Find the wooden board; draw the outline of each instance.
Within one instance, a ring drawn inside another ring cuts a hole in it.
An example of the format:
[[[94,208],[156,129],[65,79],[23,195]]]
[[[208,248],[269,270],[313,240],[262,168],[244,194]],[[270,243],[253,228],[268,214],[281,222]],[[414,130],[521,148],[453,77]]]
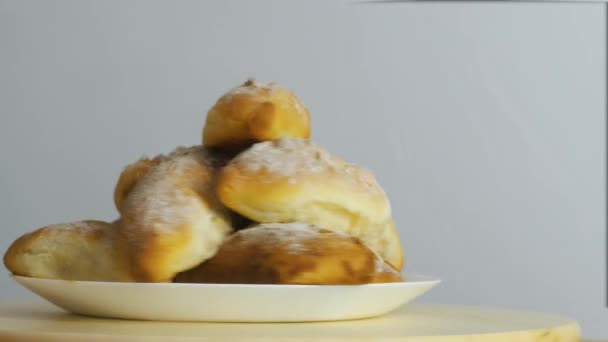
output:
[[[69,314],[45,302],[37,301],[20,303],[0,303],[0,341],[179,341],[368,341],[423,341],[427,342],[450,341],[499,341],[512,342],[535,341],[557,341],[562,342],[579,341],[579,326],[574,320],[551,315],[483,308],[420,304],[407,305],[389,315],[378,318],[344,322],[261,324],[150,322],[91,318]]]

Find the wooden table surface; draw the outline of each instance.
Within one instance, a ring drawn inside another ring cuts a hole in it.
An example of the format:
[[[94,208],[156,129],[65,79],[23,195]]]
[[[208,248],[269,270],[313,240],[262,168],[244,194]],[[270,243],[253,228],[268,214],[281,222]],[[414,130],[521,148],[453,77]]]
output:
[[[42,301],[0,303],[0,341],[192,341],[380,341],[424,341],[428,342],[449,341],[499,341],[512,342],[535,341],[551,341],[560,342],[579,341],[579,325],[573,320],[552,315],[483,308],[420,304],[407,305],[388,315],[377,318],[353,321],[314,323],[278,323],[274,324],[246,323],[205,323],[153,322],[103,319],[72,315]]]

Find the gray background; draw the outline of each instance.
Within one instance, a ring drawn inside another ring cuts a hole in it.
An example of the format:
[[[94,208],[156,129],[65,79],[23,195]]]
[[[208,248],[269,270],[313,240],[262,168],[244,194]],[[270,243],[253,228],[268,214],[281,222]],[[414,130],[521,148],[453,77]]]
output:
[[[46,224],[87,218],[114,219],[112,188],[123,166],[144,154],[166,152],[178,145],[198,144],[205,113],[219,95],[252,75],[263,81],[278,81],[292,88],[312,110],[314,138],[336,154],[374,170],[390,196],[411,271],[439,275],[445,282],[420,300],[548,311],[579,318],[586,337],[608,337],[608,314],[605,308],[605,166],[605,5],[550,3],[418,3],[373,5],[334,1],[107,1],[4,1],[0,2],[0,212],[2,223],[1,251],[20,234]],[[0,276],[0,298],[33,297],[15,284],[5,275]]]

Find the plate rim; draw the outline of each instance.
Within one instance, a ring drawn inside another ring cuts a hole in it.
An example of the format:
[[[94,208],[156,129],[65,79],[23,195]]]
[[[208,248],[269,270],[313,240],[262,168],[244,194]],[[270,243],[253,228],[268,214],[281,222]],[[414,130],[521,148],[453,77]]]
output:
[[[304,288],[308,289],[329,288],[384,288],[399,287],[409,285],[431,285],[435,286],[442,282],[440,278],[433,276],[414,273],[405,273],[405,280],[401,282],[383,283],[376,283],[349,285],[345,284],[327,285],[284,284],[233,284],[211,283],[156,283],[134,282],[119,282],[97,281],[66,280],[60,279],[40,278],[23,276],[12,274],[8,275],[20,284],[19,280],[52,283],[58,284],[60,283],[74,285],[74,284],[83,285],[89,285],[122,287],[133,286],[167,288],[181,288],[186,287],[191,288],[195,287],[202,288],[263,288],[274,289],[278,288],[287,289]],[[408,275],[420,279],[414,280],[408,280]]]

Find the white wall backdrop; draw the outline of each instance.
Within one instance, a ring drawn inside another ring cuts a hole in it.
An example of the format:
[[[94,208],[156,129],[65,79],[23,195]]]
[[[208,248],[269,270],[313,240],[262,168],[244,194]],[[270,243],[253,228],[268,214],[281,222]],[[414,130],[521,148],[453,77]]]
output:
[[[548,311],[575,317],[581,322],[586,337],[608,337],[608,311],[605,306],[605,145],[606,5],[585,3],[450,2],[365,4],[346,1],[75,1],[0,1],[0,184],[1,250],[21,234],[43,225],[85,218],[112,219],[116,216],[111,199],[114,183],[122,167],[142,155],[167,152],[177,145],[198,144],[205,112],[224,91],[253,75],[263,81],[278,81],[292,88],[312,110],[314,138],[338,155],[373,169],[389,194],[407,256],[409,270],[441,276],[445,282],[421,300]],[[0,299],[33,297],[13,283],[6,274],[0,277]]]

